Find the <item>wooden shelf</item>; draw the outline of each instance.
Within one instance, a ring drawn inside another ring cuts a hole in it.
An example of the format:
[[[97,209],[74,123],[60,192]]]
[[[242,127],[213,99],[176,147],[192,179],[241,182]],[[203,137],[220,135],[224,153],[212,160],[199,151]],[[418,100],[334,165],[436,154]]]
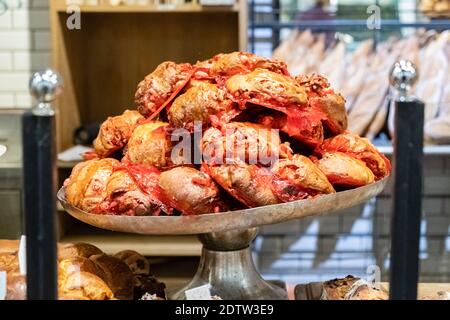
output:
[[[66,228],[66,233],[60,238],[60,242],[65,243],[87,242],[99,247],[103,251],[108,254],[113,254],[122,250],[134,250],[146,256],[161,257],[194,257],[200,255],[202,247],[196,236],[185,235],[179,236],[151,236],[113,232],[100,229],[79,223],[70,226],[70,228]]]
[[[137,84],[162,61],[187,62],[193,63],[210,58],[219,53],[246,50],[247,34],[247,22],[246,1],[240,0],[234,7],[203,7],[196,3],[170,8],[164,8],[153,6],[114,6],[104,5],[94,6],[84,5],[79,8],[83,14],[80,29],[67,29],[68,7],[63,0],[50,0],[50,9],[52,44],[52,67],[62,75],[65,82],[65,89],[55,103],[58,151],[64,150],[72,145],[74,130],[83,124],[102,122],[109,116],[120,114],[126,109],[134,109],[134,96]]]
[[[84,5],[78,6],[81,13],[173,13],[182,12],[186,13],[191,12],[195,13],[220,12],[238,12],[239,8],[236,6],[203,6],[196,4],[184,4],[186,5],[171,6],[143,5],[141,6],[137,5],[133,6],[121,5],[116,6],[108,5]],[[71,7],[71,5],[66,5],[65,2],[57,1],[54,7],[56,11],[62,13],[62,12],[66,13],[67,9]]]
[[[58,159],[57,164],[57,168],[64,169],[70,169],[74,167],[74,166],[80,162],[76,161],[59,161]]]

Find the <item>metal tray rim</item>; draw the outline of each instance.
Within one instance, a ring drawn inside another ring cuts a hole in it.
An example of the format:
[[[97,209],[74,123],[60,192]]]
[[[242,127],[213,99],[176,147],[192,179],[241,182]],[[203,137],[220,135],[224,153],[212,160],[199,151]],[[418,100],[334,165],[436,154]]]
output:
[[[137,216],[103,215],[88,213],[70,205],[65,199],[65,188],[61,187],[57,194],[58,199],[66,211],[75,218],[84,222],[100,228],[116,231],[144,234],[196,234],[249,228],[263,225],[279,223],[285,221],[330,213],[357,205],[366,201],[382,192],[390,177],[386,177],[381,180],[365,186],[309,199],[240,210],[189,216]]]

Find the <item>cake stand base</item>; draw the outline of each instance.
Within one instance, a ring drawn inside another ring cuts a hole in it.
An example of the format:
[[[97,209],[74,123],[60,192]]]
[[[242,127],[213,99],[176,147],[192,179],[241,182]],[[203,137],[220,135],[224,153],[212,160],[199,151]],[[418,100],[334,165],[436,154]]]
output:
[[[191,282],[181,289],[169,295],[169,299],[176,300],[186,300],[185,291],[191,289],[204,285],[209,284],[210,290],[212,296],[217,296],[224,300],[283,300],[287,299],[287,292],[282,288],[267,282],[263,279],[256,269],[251,255],[250,244],[252,240],[256,237],[257,231],[256,227],[246,230],[237,230],[222,232],[203,234],[199,235],[199,239],[203,244],[202,254],[197,272]]]

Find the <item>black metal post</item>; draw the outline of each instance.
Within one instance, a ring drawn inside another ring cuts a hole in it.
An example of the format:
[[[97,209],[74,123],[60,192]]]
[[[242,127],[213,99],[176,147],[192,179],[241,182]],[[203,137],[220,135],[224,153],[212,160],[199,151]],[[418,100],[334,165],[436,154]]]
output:
[[[24,198],[27,269],[27,299],[33,300],[52,299],[57,299],[57,281],[56,264],[57,254],[56,249],[55,208],[56,204],[55,191],[56,184],[55,147],[55,123],[54,116],[38,116],[29,112],[23,115],[23,146],[24,168]]]
[[[391,70],[390,82],[396,94],[395,113],[394,154],[394,175],[393,206],[391,230],[390,294],[390,299],[401,300],[417,300],[417,286],[419,275],[419,248],[422,207],[423,145],[424,104],[410,96],[410,91],[417,78],[418,73],[415,65],[406,59],[395,62]]]
[[[26,244],[27,290],[27,300],[52,300],[57,299],[57,270],[56,265],[57,261],[56,228],[56,156],[55,113],[50,103],[61,92],[62,81],[57,73],[48,69],[32,75],[30,82],[30,90],[39,103],[29,112],[25,114],[22,119],[23,162],[24,184],[24,209]]]
[[[255,54],[256,38],[255,40],[256,34],[255,36],[256,29],[255,25],[256,21],[255,8],[255,0],[250,0],[249,21],[250,19],[250,36],[251,52]]]
[[[273,14],[273,21],[276,21],[278,24],[280,21],[280,11],[281,7],[280,4],[280,0],[272,0]],[[280,29],[272,29],[272,51],[276,49],[278,46],[280,42]]]
[[[398,300],[412,300],[417,299],[417,286],[419,270],[419,247],[422,206],[422,179],[423,157],[423,132],[424,104],[419,101],[401,102],[396,102],[394,153],[394,193],[392,227],[391,261],[390,298]]]

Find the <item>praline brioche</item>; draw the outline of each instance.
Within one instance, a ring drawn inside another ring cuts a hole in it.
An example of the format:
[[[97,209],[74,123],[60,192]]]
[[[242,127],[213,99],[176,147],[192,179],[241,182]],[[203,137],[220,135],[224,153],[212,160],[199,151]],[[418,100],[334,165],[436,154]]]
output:
[[[94,255],[102,254],[104,252],[97,247],[93,245],[88,243],[84,243],[80,242],[80,243],[60,245],[58,251],[58,260],[63,260],[72,258],[77,257],[81,257],[88,258]]]
[[[130,162],[135,163],[154,166],[158,168],[162,168],[171,165],[171,153],[172,143],[170,137],[168,134],[169,124],[161,121],[149,121],[140,125],[135,129],[130,138],[127,146],[127,150],[124,159]]]
[[[161,173],[159,181],[159,185],[170,206],[177,209],[186,215],[192,215],[217,212],[221,210],[221,204],[219,200],[219,190],[216,184],[209,175],[192,167],[183,166],[179,166]]]
[[[367,167],[363,161],[340,152],[326,152],[319,161],[315,161],[318,167],[326,176],[332,185],[346,187],[360,187],[374,182],[375,177],[371,170]]]
[[[82,271],[83,272],[76,272],[69,274],[62,284],[60,285],[59,290],[61,292],[61,296],[65,301],[71,297],[71,299],[77,299],[81,298],[83,301],[86,297],[89,300],[104,300],[113,299],[114,295],[107,284],[103,280],[97,276],[91,273]]]
[[[93,143],[96,154],[102,158],[110,156],[115,152],[125,147],[133,131],[137,126],[139,121],[143,120],[144,118],[138,111],[132,110],[125,110],[123,114],[113,117],[109,117],[102,123],[97,137]]]
[[[132,250],[124,250],[115,254],[114,257],[115,257],[126,263],[133,273],[134,275],[141,274],[147,275],[150,274],[150,265],[148,260],[143,256],[137,252]]]
[[[128,265],[119,259],[105,254],[100,254],[89,257],[90,259],[98,265],[103,271],[105,275],[105,281],[106,283],[113,293],[115,298],[122,300],[129,300],[133,299],[133,275]]]
[[[125,250],[117,253],[115,257],[106,255],[96,246],[86,243],[77,243],[73,244],[58,244],[58,300],[79,300],[140,299],[144,293],[156,294],[159,298],[165,298],[165,285],[149,274],[150,270],[148,259],[133,250]],[[26,298],[26,278],[19,274],[19,266],[17,252],[7,253],[3,251],[0,255],[0,271],[7,271],[7,299],[14,300],[22,300]]]
[[[272,177],[267,169],[254,165],[250,165],[241,161],[237,161],[232,164],[226,164],[215,166],[204,165],[203,168],[217,183],[233,197],[248,207],[256,207],[266,205],[276,204],[279,202],[271,187]]]
[[[274,175],[273,184],[273,190],[282,202],[287,202],[295,200],[299,200],[320,194],[325,194],[334,193],[335,191],[333,187],[328,180],[326,176],[311,160],[303,155],[295,154],[289,159],[279,159],[274,165],[271,170]]]
[[[323,292],[321,300],[344,300],[345,296],[355,282],[360,279],[348,274],[345,278],[338,278],[327,281],[323,283]]]
[[[319,146],[314,151],[315,154],[321,156],[328,152],[341,152],[364,162],[368,168],[372,171],[375,176],[375,180],[378,180],[388,175],[391,170],[391,165],[389,160],[375,148],[375,147],[367,138],[363,138],[355,134],[346,132],[327,139]]]
[[[323,283],[323,288],[321,300],[388,300],[388,293],[380,289],[374,287],[366,281],[356,277],[349,275],[344,278],[330,280]]]
[[[74,168],[69,178],[65,180],[64,184],[66,193],[66,197],[69,203],[81,209],[89,212],[97,210],[99,205],[103,202],[107,195],[106,185],[110,176],[113,172],[115,166],[120,165],[117,160],[111,158],[99,159],[101,160],[94,159],[79,163]]]
[[[166,299],[165,290],[165,284],[160,282],[154,277],[150,273],[150,265],[148,260],[143,256],[135,251],[131,250],[126,250],[116,253],[114,256],[127,264],[133,273],[133,293],[134,299],[140,299],[146,294],[156,295],[160,299]]]
[[[106,279],[106,275],[102,268],[101,268],[94,262],[88,258],[78,256],[76,257],[69,258],[60,261],[58,266],[59,268],[59,272],[62,278],[64,278],[73,273],[80,272],[87,272],[95,275],[102,279]]]

